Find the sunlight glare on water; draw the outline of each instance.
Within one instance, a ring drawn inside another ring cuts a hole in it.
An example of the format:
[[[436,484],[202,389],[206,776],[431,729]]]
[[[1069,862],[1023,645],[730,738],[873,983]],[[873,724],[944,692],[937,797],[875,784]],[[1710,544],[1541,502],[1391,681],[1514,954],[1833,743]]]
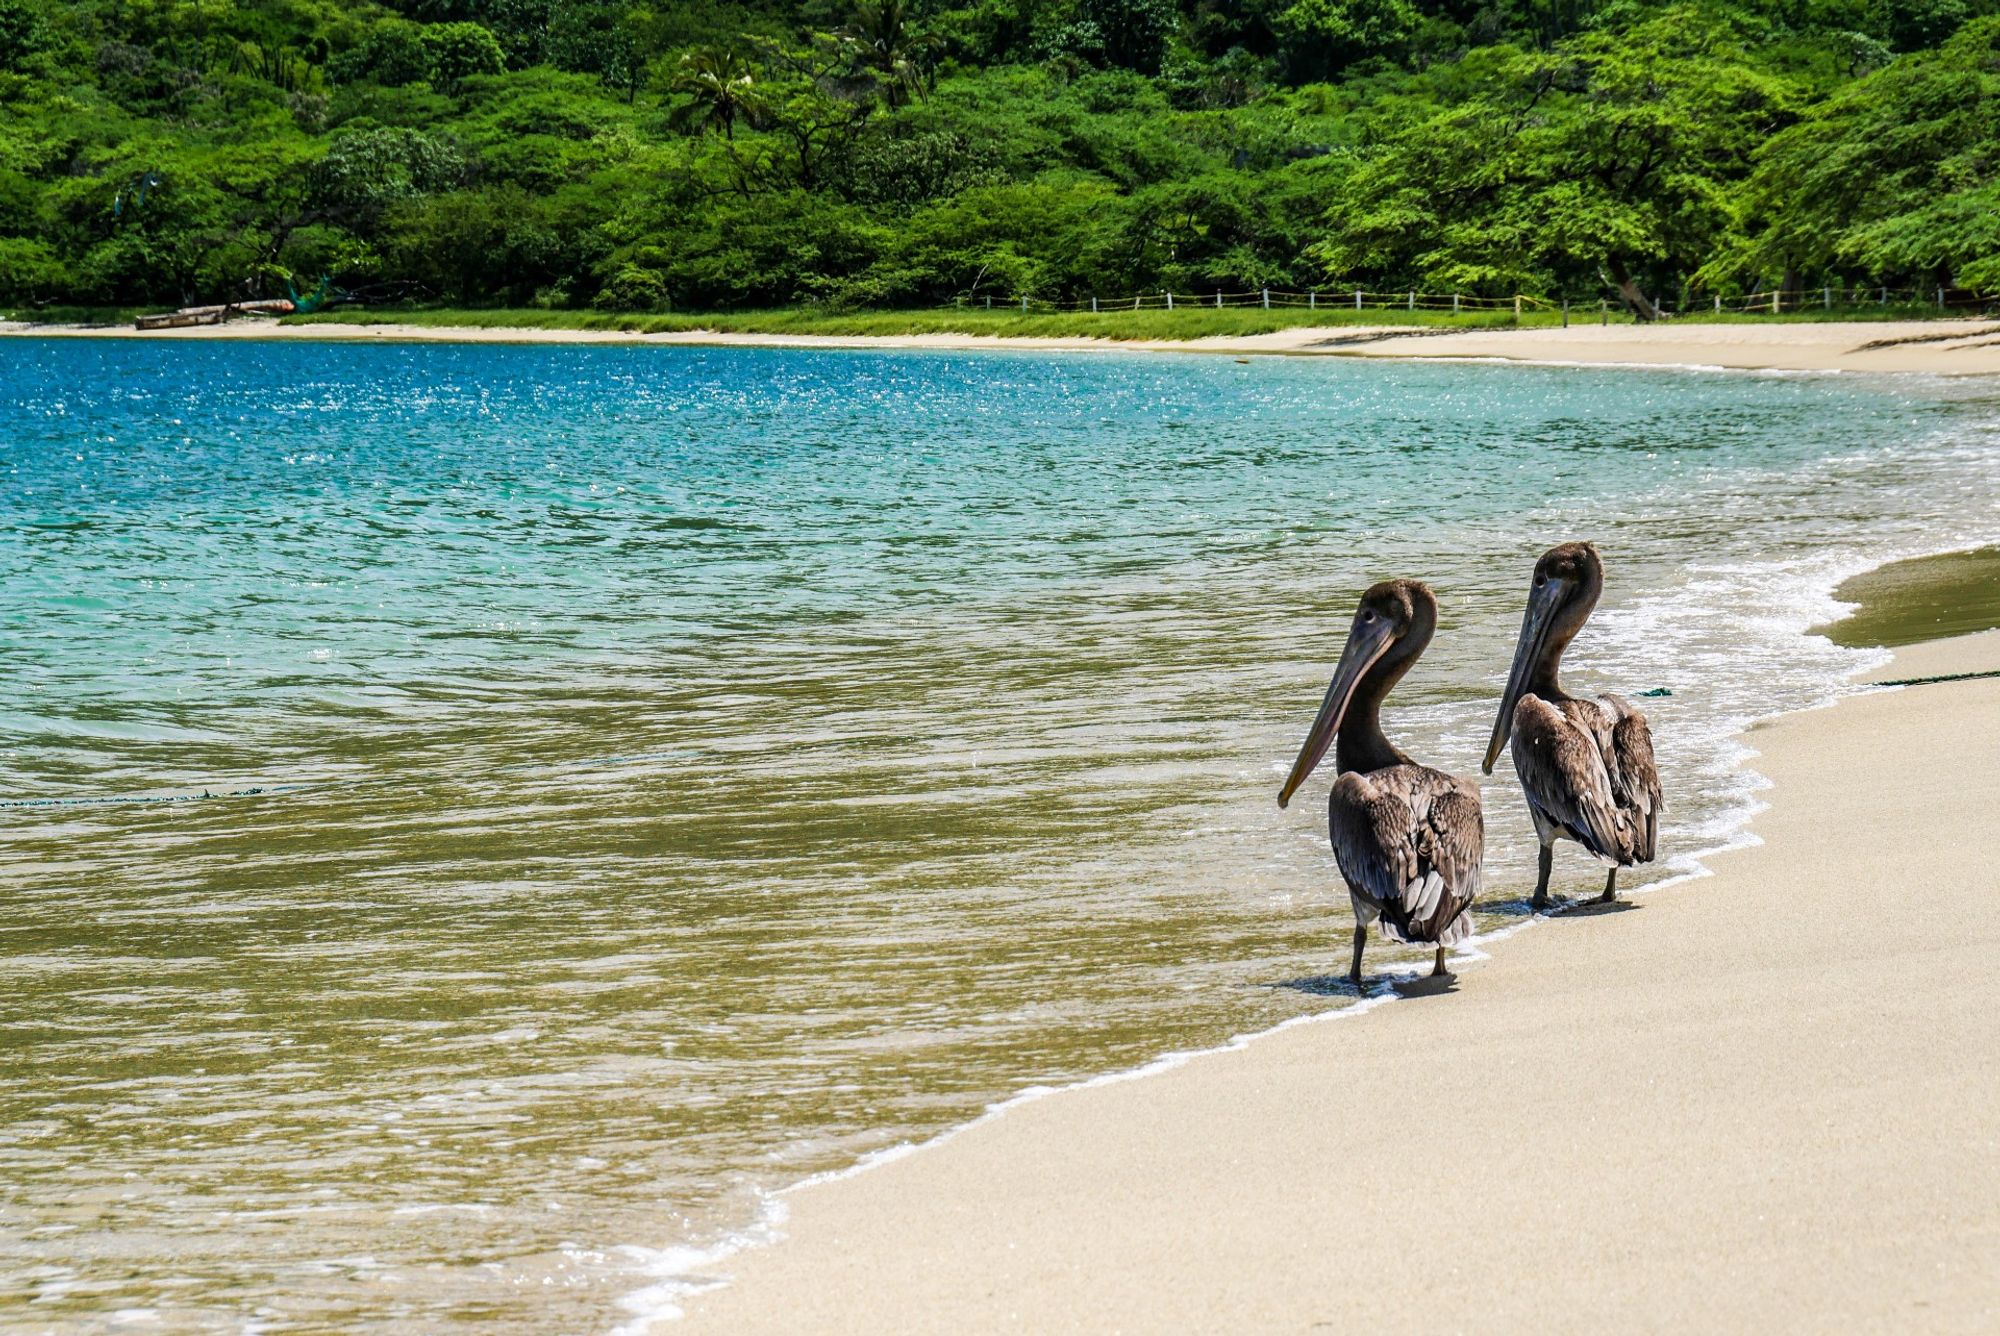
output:
[[[1571,656],[1571,686],[1647,692],[1671,802],[1660,877],[1735,830],[1754,792],[1730,739],[1752,717],[1826,698],[1865,656],[1801,633],[1836,610],[1825,591],[1870,561],[2000,536],[1995,403],[1949,383],[1290,359],[550,347],[9,340],[0,353],[0,944],[0,1313],[60,1329],[97,1329],[119,1313],[161,1329],[602,1331],[623,1319],[648,1249],[715,1238],[753,1218],[756,1193],[954,1124],[1020,1087],[1086,1077],[1337,1005],[1349,920],[1323,829],[1324,774],[1283,814],[1273,802],[1367,583],[1400,574],[1434,584],[1445,628],[1386,711],[1391,734],[1423,761],[1475,775],[1535,555],[1556,539],[1594,538],[1609,561],[1610,592]],[[1532,878],[1533,839],[1506,766],[1487,784],[1489,925],[1514,921]],[[1566,850],[1559,885],[1595,888],[1598,870]]]

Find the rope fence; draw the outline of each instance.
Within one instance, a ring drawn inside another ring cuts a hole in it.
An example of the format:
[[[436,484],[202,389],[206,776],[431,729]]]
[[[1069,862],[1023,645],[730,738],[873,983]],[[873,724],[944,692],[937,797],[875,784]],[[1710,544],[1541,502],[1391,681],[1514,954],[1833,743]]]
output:
[[[1024,295],[959,298],[946,309],[981,309],[1032,314],[1106,313],[1144,310],[1187,311],[1235,308],[1364,311],[1447,312],[1452,314],[1510,312],[1516,316],[1537,312],[1606,316],[1625,304],[1609,299],[1582,301],[1517,294],[1497,297],[1416,291],[1376,292],[1357,287],[1296,291],[1273,289],[1152,292],[1055,300]],[[1690,297],[1684,306],[1663,302],[1655,303],[1663,315],[1714,314],[1776,314],[1872,307],[1917,307],[1938,310],[1990,309],[2000,304],[2000,296],[1950,288],[1826,287],[1759,291],[1736,297]]]
[[[1282,309],[1451,311],[1511,311],[1517,314],[1533,309],[1557,310],[1559,303],[1526,295],[1488,297],[1460,294],[1436,294],[1413,291],[1386,293],[1353,288],[1298,291],[1267,289],[1244,291],[1213,290],[1208,292],[1162,291],[1116,296],[1092,296],[1060,301],[1028,296],[961,299],[951,305],[961,309],[983,304],[984,309],[1017,311],[1023,313],[1062,313],[1241,308]]]
[[[1914,288],[1869,287],[1863,288],[1837,288],[1824,286],[1817,288],[1764,290],[1726,301],[1720,296],[1711,298],[1713,312],[1729,312],[1750,314],[1875,306],[1915,306],[1945,309],[1986,307],[1995,303],[1996,297],[1965,290],[1940,287]],[[1698,304],[1689,309],[1700,310]]]

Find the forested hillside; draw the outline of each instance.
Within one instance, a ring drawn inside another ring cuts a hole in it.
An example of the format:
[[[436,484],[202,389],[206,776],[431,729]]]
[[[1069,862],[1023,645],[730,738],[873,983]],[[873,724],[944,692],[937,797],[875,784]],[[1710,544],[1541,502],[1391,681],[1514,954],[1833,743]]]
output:
[[[421,301],[634,310],[709,310],[812,302],[847,308],[1190,290],[1333,287],[1435,291],[1695,302],[1773,287],[2000,288],[2000,0],[1754,0],[1738,5],[1598,0],[914,0],[0,0],[0,306],[192,302],[280,291],[286,278]]]

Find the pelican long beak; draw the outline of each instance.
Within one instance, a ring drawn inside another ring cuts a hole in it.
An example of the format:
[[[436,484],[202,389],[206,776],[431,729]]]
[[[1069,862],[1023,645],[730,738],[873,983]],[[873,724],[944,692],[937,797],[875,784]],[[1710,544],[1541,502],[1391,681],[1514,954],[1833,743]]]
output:
[[[1508,740],[1517,703],[1542,655],[1558,610],[1567,598],[1573,582],[1560,579],[1551,579],[1532,591],[1524,617],[1511,669],[1482,766],[1482,773],[1491,774],[1498,756]]]
[[[1387,618],[1378,616],[1371,621],[1355,623],[1322,705],[1278,799],[1280,808],[1286,807],[1290,799],[1323,758],[1336,735],[1350,701],[1362,677],[1386,651],[1395,637]]]

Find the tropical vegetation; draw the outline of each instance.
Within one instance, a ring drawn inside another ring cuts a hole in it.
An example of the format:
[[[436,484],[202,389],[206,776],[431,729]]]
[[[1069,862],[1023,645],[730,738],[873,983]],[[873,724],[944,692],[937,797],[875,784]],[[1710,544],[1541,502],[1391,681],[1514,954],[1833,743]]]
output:
[[[1180,292],[1417,291],[1615,301],[1641,316],[1769,291],[1908,290],[1964,298],[2000,289],[2000,0],[482,0],[0,0],[0,308],[222,302],[318,283],[374,300],[626,314],[799,307],[838,312]]]

